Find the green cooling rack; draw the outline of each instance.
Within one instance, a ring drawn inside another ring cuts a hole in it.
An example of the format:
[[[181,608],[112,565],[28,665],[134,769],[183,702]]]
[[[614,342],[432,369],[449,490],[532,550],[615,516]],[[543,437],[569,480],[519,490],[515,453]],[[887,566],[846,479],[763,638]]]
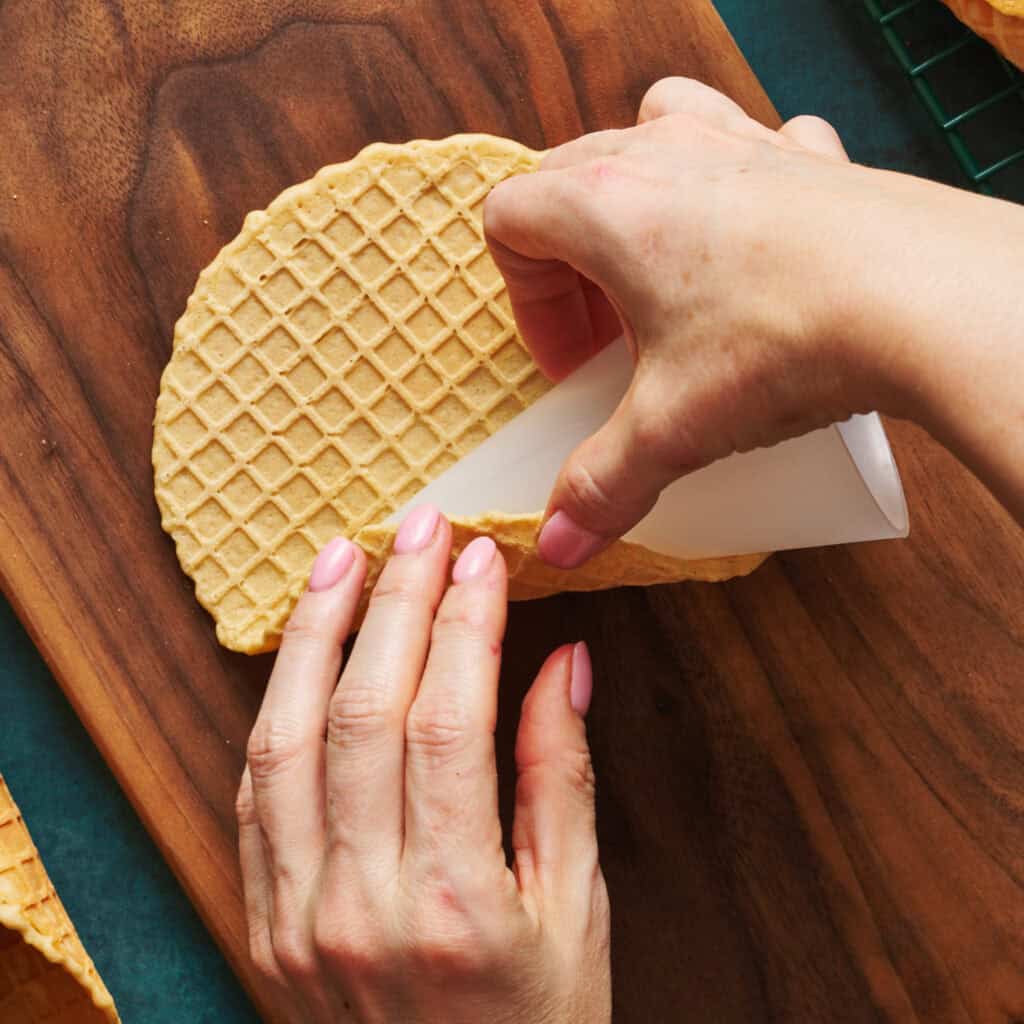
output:
[[[1024,75],[982,40],[963,26],[939,0],[865,0],[866,7],[935,123],[944,134],[970,184],[980,191],[1024,202]]]

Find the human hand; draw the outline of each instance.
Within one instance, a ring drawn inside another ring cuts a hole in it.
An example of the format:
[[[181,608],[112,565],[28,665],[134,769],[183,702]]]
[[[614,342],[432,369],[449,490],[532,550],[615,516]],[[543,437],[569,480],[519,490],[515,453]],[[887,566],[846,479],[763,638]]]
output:
[[[536,174],[513,178],[495,187],[485,204],[484,221],[490,247],[505,278],[520,332],[543,371],[559,380],[624,330],[637,364],[632,386],[607,424],[569,457],[554,487],[538,545],[541,558],[561,567],[574,568],[633,526],[648,512],[667,483],[722,456],[779,441],[846,417],[870,401],[856,385],[862,375],[855,352],[844,348],[824,284],[816,234],[823,229],[822,203],[840,203],[851,187],[862,188],[834,130],[816,118],[798,118],[775,132],[754,121],[727,97],[692,80],[665,79],[646,93],[635,128],[591,134],[550,151]]]
[[[499,820],[493,736],[507,592],[506,566],[490,538],[475,539],[459,558],[447,583],[452,528],[436,509],[424,505],[405,519],[344,670],[341,647],[350,630],[365,576],[365,556],[341,537],[319,554],[308,587],[290,618],[253,733],[238,801],[239,843],[252,957],[258,969],[279,992],[288,1020],[327,1024],[354,1017],[365,1024],[480,1024],[596,1024],[610,1020],[609,919],[594,826],[593,780],[583,718],[590,703],[591,669],[585,645],[566,646],[551,654],[524,701],[516,745],[518,777],[513,835],[514,869],[506,865]]]

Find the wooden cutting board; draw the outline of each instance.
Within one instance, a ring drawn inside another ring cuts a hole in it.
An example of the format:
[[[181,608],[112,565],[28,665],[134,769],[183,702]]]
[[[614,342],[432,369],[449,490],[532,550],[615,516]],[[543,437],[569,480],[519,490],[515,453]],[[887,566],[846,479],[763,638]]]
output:
[[[185,888],[260,1006],[269,1005],[248,965],[234,846],[233,803],[245,742],[271,662],[221,651],[157,522],[149,461],[153,404],[175,321],[199,271],[237,231],[246,212],[369,142],[481,129],[547,147],[590,129],[629,124],[645,87],[667,73],[691,74],[722,88],[769,124],[775,113],[706,0],[492,0],[477,4],[421,0],[253,0],[79,2],[14,0],[0,4],[0,565],[4,588]],[[954,460],[914,429],[891,425],[913,512],[911,541],[783,555],[744,581],[559,598],[514,609],[509,633],[500,732],[503,807],[511,796],[510,756],[517,704],[544,655],[560,642],[585,637],[594,647],[597,675],[591,733],[599,779],[599,828],[613,906],[616,1021],[1004,1021],[1024,1018],[1024,545],[1022,534]]]

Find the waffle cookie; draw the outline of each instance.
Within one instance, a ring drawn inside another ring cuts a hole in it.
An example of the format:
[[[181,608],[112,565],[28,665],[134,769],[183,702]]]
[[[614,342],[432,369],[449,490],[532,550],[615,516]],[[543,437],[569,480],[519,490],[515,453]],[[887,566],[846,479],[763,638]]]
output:
[[[993,45],[1020,68],[1024,69],[1024,0],[943,0],[960,20]]]
[[[0,775],[0,1024],[116,1024],[120,1020],[111,998],[85,950],[45,870],[26,827],[4,781]]]
[[[370,555],[369,587],[389,549],[393,532],[378,525],[439,474],[549,389],[517,334],[504,285],[483,241],[483,200],[495,182],[536,168],[541,155],[507,139],[461,134],[444,140],[371,145],[347,163],[325,168],[246,219],[241,232],[202,274],[175,331],[173,349],[157,400],[153,453],[156,499],[183,568],[195,582],[198,601],[215,617],[219,641],[233,650],[254,653],[276,648],[286,619],[306,582],[317,549],[341,533],[363,544]],[[530,517],[491,516],[457,524],[458,545],[483,531],[493,535],[509,557],[514,597],[535,597],[560,591],[694,578],[720,579],[755,569],[764,556],[689,562],[666,558],[634,545],[618,544],[580,573],[561,573],[541,564],[531,552],[539,515]]]
[[[566,591],[592,591],[617,586],[644,586],[689,580],[719,582],[749,573],[768,557],[762,554],[728,556],[687,561],[654,552],[638,544],[621,540],[597,555],[581,568],[569,571],[553,567],[541,561],[534,550],[541,514],[513,515],[491,513],[471,519],[452,518],[453,535],[452,554],[453,560],[475,537],[486,534],[495,540],[507,563],[509,578],[509,595],[512,600],[528,600]],[[356,538],[368,556],[369,566],[364,595],[365,599],[391,549],[396,531],[396,526],[372,525],[363,528]]]

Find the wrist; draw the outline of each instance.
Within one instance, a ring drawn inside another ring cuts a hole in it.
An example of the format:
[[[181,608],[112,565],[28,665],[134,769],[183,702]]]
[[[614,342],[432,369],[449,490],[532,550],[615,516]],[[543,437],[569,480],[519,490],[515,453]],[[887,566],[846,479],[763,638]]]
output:
[[[1024,250],[1024,207],[888,172],[872,171],[873,194],[851,211],[853,242],[844,253],[846,285],[837,291],[832,324],[849,369],[849,390],[854,412],[870,408],[918,423],[968,465],[1018,517],[1024,516],[1024,494],[1018,466],[1024,463],[1024,390],[1018,385],[1024,371],[1024,292],[1019,283],[1019,253]]]
[[[745,249],[763,253],[754,269],[761,286],[752,298],[754,328],[788,352],[792,365],[799,367],[807,416],[821,424],[847,418],[852,413],[876,410],[900,418],[920,419],[920,382],[914,375],[912,333],[918,328],[903,301],[913,266],[912,252],[899,251],[915,233],[897,221],[906,215],[896,191],[930,187],[930,183],[853,164],[800,161],[783,178],[772,202],[746,213]]]
[[[1024,294],[1015,269],[1024,246],[1024,208],[896,173],[856,168],[863,176],[861,194],[845,208],[838,234],[843,244],[830,246],[828,284],[822,295],[825,343],[844,375],[846,393],[854,412],[872,408],[895,417],[911,419],[943,439],[951,432],[955,411],[976,394],[989,393],[1009,373],[1020,374],[1022,351],[1018,343],[1024,324]]]

